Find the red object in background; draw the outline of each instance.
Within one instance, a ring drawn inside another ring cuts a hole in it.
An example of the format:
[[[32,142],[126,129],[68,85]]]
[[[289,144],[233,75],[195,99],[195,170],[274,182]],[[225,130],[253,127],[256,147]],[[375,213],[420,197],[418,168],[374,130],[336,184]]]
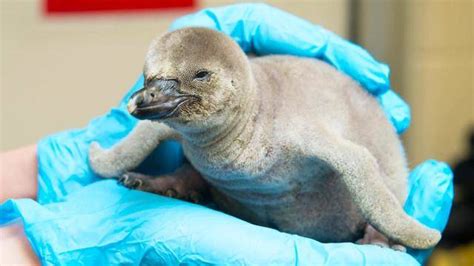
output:
[[[45,0],[45,9],[47,13],[73,13],[80,12],[103,11],[126,11],[149,10],[176,8],[188,8],[194,6],[194,0]]]

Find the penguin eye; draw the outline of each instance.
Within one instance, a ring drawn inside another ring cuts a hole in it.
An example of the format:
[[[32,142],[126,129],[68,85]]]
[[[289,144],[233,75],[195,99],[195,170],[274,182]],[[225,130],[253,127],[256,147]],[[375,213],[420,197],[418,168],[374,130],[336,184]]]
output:
[[[201,70],[199,71],[198,71],[194,77],[195,80],[204,81],[208,80],[210,76],[210,72],[206,70]]]

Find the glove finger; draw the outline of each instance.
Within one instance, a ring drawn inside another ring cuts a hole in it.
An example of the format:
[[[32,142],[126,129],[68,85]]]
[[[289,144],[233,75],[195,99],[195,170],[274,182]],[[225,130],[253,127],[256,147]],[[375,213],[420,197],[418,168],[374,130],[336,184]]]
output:
[[[446,163],[433,160],[428,160],[416,167],[411,173],[409,179],[409,186],[410,190],[408,196],[405,206],[405,211],[410,215],[425,225],[438,230],[443,231],[448,221],[454,195],[453,188],[453,174],[450,168]],[[421,263],[431,254],[432,250],[407,250],[413,256]]]
[[[258,54],[288,54],[309,57],[315,57],[324,60],[361,83],[363,87],[373,94],[378,95],[387,91],[390,86],[388,66],[377,61],[364,49],[323,28],[291,14],[265,4],[238,4],[216,8],[210,8],[179,18],[171,25],[170,29],[174,30],[185,27],[196,26],[207,27],[221,31],[230,36],[238,43],[245,52],[254,52]]]
[[[406,102],[402,99],[394,92],[392,90],[388,90],[388,91],[382,94],[377,96],[377,100],[382,107],[387,117],[390,121],[395,127],[398,134],[402,134],[409,127],[411,120],[410,108]]]

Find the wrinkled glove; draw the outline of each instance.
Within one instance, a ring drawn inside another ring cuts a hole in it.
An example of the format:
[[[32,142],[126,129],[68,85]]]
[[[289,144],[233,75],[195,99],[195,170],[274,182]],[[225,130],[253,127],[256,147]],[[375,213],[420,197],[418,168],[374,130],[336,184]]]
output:
[[[128,189],[119,185],[113,180],[103,180],[79,189],[65,197],[63,202],[41,205],[32,200],[10,200],[0,207],[2,215],[1,223],[17,217],[22,217],[28,238],[44,265],[138,265],[277,265],[416,265],[423,260],[427,251],[404,253],[372,245],[359,245],[351,243],[324,244],[314,240],[254,225],[217,211],[201,206],[149,193]],[[446,222],[452,197],[451,172],[445,164],[429,161],[414,169],[410,177],[411,192],[405,208],[413,216],[428,226],[442,230]],[[62,173],[67,169],[61,169],[50,174],[54,175]]]
[[[88,149],[91,141],[98,141],[104,147],[110,147],[128,134],[138,122],[126,112],[126,101],[130,94],[142,87],[144,78],[140,78],[118,106],[105,115],[94,120],[84,129],[68,131],[44,138],[38,145],[39,182],[38,203],[28,199],[10,200],[0,206],[0,224],[7,224],[18,218],[22,219],[27,237],[44,265],[68,264],[94,265],[109,264],[214,264],[218,265],[237,264],[285,265],[290,264],[306,265],[310,264],[411,265],[422,263],[430,251],[409,250],[408,254],[370,245],[358,245],[351,243],[324,244],[317,241],[254,225],[205,207],[139,191],[134,191],[120,186],[113,180],[102,180],[93,173],[88,164]],[[287,53],[324,59],[355,79],[377,97],[388,116],[400,133],[409,125],[409,109],[401,99],[389,90],[388,67],[377,62],[363,49],[347,42],[325,30],[279,10],[260,4],[243,4],[201,11],[178,20],[173,24],[173,28],[189,25],[200,25],[216,28],[229,34],[247,51],[252,51],[258,54]],[[414,169],[409,178],[410,189],[405,211],[426,225],[443,231],[448,218],[453,196],[451,170],[446,164],[430,160]],[[183,153],[178,143],[169,141],[162,143],[152,155],[139,167],[150,174],[159,174],[174,171],[183,161]],[[279,16],[279,20],[271,20],[274,16]]]
[[[292,55],[319,58],[331,64],[360,83],[362,87],[377,97],[387,116],[399,133],[405,132],[410,123],[410,110],[407,104],[396,94],[390,89],[389,66],[378,62],[364,49],[352,43],[321,27],[288,13],[264,4],[240,4],[216,8],[209,8],[193,14],[185,16],[175,21],[171,26],[171,30],[192,26],[208,27],[222,32],[232,37],[242,48],[246,52],[252,52],[258,55],[277,54],[288,54]]]

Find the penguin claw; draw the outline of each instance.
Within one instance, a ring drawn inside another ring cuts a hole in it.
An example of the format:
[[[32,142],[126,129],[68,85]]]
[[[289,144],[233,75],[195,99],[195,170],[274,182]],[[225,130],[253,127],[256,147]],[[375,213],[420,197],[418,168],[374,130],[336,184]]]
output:
[[[405,246],[398,244],[392,244],[390,247],[391,249],[405,253],[406,253],[407,250]]]
[[[129,177],[128,174],[123,174],[123,175],[119,177],[117,181],[121,184],[124,185],[126,184]]]
[[[176,191],[176,190],[169,188],[171,189],[166,190],[164,194],[166,196],[172,198],[177,198],[178,194]]]
[[[190,201],[196,204],[199,204],[203,199],[201,195],[195,191],[191,191],[193,192],[190,192],[189,197],[188,195],[189,201]]]
[[[143,181],[140,177],[136,177],[127,173],[125,173],[118,178],[118,183],[128,188],[135,189],[139,188],[143,185]]]

